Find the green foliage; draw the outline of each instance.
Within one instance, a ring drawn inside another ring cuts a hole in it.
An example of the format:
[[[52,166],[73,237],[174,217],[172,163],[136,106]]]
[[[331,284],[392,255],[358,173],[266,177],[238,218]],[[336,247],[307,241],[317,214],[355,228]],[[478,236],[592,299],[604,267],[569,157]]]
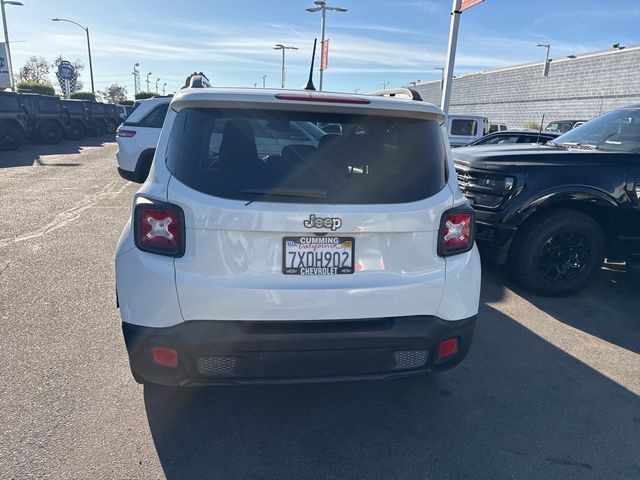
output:
[[[55,91],[53,85],[47,82],[25,81],[21,81],[16,84],[17,90],[20,93],[34,93],[55,96]]]
[[[128,106],[133,106],[134,102],[133,100],[122,100],[118,103],[121,105]]]
[[[158,96],[159,95],[153,92],[140,92],[134,95],[136,100],[151,98]]]
[[[49,79],[48,77],[50,70],[50,63],[43,57],[31,56],[23,66],[18,71],[16,77],[21,82],[25,82],[48,83]]]
[[[70,96],[71,99],[75,99],[90,100],[95,101],[96,97],[94,93],[90,92],[72,92]]]
[[[528,121],[524,124],[524,128],[538,130],[540,129],[540,125],[538,122],[534,121]]]

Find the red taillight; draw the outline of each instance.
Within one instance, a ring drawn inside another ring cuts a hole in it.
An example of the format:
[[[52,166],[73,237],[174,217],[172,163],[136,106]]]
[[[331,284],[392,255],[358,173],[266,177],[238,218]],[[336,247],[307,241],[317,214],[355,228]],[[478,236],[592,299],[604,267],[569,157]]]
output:
[[[134,211],[134,224],[135,244],[141,250],[158,254],[179,257],[184,254],[184,217],[181,209],[173,204],[137,204]]]
[[[119,137],[132,137],[136,135],[136,131],[129,130],[125,130],[118,128],[116,131],[116,136]]]
[[[153,360],[158,365],[170,368],[176,368],[178,365],[178,355],[177,351],[171,348],[163,347],[153,347],[151,352]]]
[[[313,96],[309,94],[276,94],[275,97],[280,100],[300,101],[304,101],[322,103],[354,104],[370,104],[370,100],[357,98],[325,96]]]
[[[445,340],[439,344],[438,351],[438,359],[441,360],[452,356],[456,354],[458,350],[458,338],[451,338],[446,340]]]
[[[441,225],[439,232],[438,255],[445,256],[467,252],[473,247],[475,226],[475,217],[472,211],[468,210],[458,210],[454,209],[444,213],[442,218]]]

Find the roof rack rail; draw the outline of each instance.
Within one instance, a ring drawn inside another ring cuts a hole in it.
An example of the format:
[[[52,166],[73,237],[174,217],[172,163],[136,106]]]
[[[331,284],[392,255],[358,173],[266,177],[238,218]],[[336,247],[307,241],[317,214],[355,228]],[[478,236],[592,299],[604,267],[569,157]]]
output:
[[[407,88],[396,88],[394,89],[388,89],[371,92],[368,94],[371,95],[378,96],[395,97],[406,99],[409,99],[417,101],[421,101],[423,100],[419,93],[416,90]]]
[[[205,75],[201,74],[195,74],[190,77],[189,87],[192,88],[204,88],[211,87],[211,85],[208,79]]]

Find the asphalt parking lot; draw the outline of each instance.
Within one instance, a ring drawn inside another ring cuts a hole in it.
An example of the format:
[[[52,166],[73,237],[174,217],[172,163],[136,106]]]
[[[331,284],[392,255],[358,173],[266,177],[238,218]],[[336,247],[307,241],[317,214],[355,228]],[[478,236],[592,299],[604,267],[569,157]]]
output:
[[[0,372],[0,478],[215,479],[587,479],[640,478],[640,282],[613,264],[601,270],[588,290],[568,299],[537,298],[517,290],[499,269],[485,267],[478,327],[470,355],[456,370],[438,375],[394,381],[304,385],[178,389],[138,386],[130,376],[115,303],[113,251],[130,211],[130,200],[137,187],[117,177],[114,141],[94,141],[53,146],[24,146],[17,152],[0,152],[0,357],[3,363]]]

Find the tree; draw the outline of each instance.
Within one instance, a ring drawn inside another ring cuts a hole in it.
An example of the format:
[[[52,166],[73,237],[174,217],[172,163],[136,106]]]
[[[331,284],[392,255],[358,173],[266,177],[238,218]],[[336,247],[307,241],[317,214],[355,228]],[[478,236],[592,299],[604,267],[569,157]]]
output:
[[[524,124],[523,128],[525,128],[537,130],[540,128],[540,123],[535,121],[528,121]]]
[[[74,92],[75,91],[81,91],[83,87],[83,83],[84,82],[80,81],[81,73],[85,67],[84,63],[79,59],[74,60],[76,61],[70,62],[74,67],[77,74],[77,78]],[[62,55],[59,55],[54,61],[51,65],[54,69],[54,73],[56,72],[59,65],[64,59]]]
[[[102,100],[106,103],[119,103],[124,100],[126,100],[127,94],[127,89],[123,85],[113,84],[101,92]]]
[[[159,95],[153,92],[140,92],[134,95],[136,100],[151,98],[158,96]]]
[[[47,82],[21,81],[16,83],[17,92],[22,93],[36,93],[44,95],[55,95],[55,91],[53,85]]]
[[[91,100],[95,101],[96,97],[94,93],[90,92],[72,92],[70,96],[71,99],[76,99]]]
[[[16,76],[18,81],[25,82],[49,83],[49,79],[48,77],[50,70],[50,65],[44,57],[31,56],[28,60],[19,70]]]

